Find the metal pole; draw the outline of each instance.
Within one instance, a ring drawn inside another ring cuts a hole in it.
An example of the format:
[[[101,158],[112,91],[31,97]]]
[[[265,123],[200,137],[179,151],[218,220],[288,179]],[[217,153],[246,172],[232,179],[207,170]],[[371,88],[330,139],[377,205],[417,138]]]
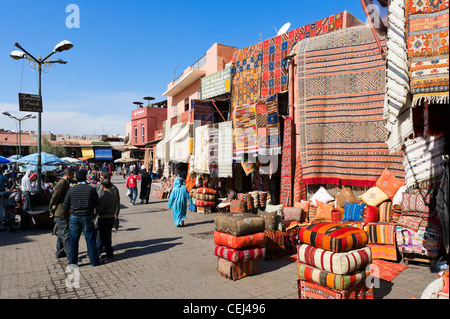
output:
[[[38,168],[37,177],[37,184],[36,190],[39,194],[41,191],[41,181],[42,177],[41,158],[41,112],[38,112],[38,157],[37,170]],[[40,97],[41,95],[41,78],[42,68],[41,61],[39,61],[38,64],[39,77],[38,78],[38,93]]]
[[[19,149],[18,154],[20,159],[21,155],[21,124],[22,120],[18,120],[19,124],[19,131],[18,135],[19,139]]]

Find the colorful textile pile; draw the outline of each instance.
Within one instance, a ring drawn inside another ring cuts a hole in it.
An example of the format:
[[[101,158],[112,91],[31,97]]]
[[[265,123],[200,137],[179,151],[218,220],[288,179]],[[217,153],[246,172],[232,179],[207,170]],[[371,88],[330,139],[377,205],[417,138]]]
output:
[[[286,118],[284,121],[284,130],[283,145],[282,154],[281,173],[280,196],[280,203],[288,207],[291,207],[293,202],[292,195],[292,188],[293,182],[292,175],[293,177],[292,164],[292,133],[292,129],[293,123],[292,118]]]
[[[359,186],[373,186],[379,176],[387,166],[396,177],[404,177],[403,152],[390,152],[386,144],[387,133],[383,121],[383,111],[386,75],[386,66],[370,27],[364,25],[348,28],[299,42],[296,58],[297,62],[300,153],[303,173],[304,184],[337,184]],[[386,44],[385,39],[381,39],[382,46]]]
[[[373,299],[373,287],[368,288],[364,282],[353,286],[346,290],[342,290],[332,289],[322,285],[312,282],[306,280],[298,279],[297,283],[299,299]]]
[[[392,0],[389,9],[389,24],[387,34],[387,56],[386,79],[386,91],[384,109],[384,119],[386,122],[386,129],[388,133],[387,144],[390,150],[395,150],[400,149],[405,139],[413,133],[412,112],[411,110],[410,99],[408,101],[409,88],[409,69],[405,28],[405,0]]]
[[[372,261],[371,248],[367,246],[369,238],[367,232],[360,229],[342,224],[334,223],[316,223],[301,228],[299,234],[299,239],[302,244],[298,246],[297,255],[297,274],[300,281],[302,293],[298,295],[301,299],[306,287],[320,285],[318,288],[324,290],[336,290],[344,294],[349,290],[361,284],[365,284],[366,279],[370,273],[368,267]]]
[[[199,213],[210,213],[212,212],[212,208],[216,206],[216,195],[217,191],[213,189],[209,188],[198,188],[191,191],[190,195],[194,202],[196,207],[196,211]]]
[[[413,98],[412,102],[413,106],[419,105],[423,100],[429,103],[442,104],[448,104],[450,100],[449,97],[449,0],[426,1],[420,0],[410,0],[406,1],[407,29],[407,38],[408,52],[410,64],[411,92]]]
[[[239,279],[249,275],[257,274],[259,271],[259,260],[265,258],[266,254],[266,237],[264,231],[264,218],[249,213],[235,214],[230,213],[216,216],[214,221],[215,225],[214,240],[214,255],[218,257],[218,264],[217,271],[222,275],[233,280]],[[225,269],[222,265],[226,265]]]
[[[396,235],[397,245],[401,253],[405,254],[409,253],[434,258],[438,256],[441,233],[440,228],[432,224],[428,226],[419,226],[416,232],[408,228],[400,226],[396,226]]]
[[[265,232],[266,240],[266,260],[272,260],[280,258],[285,254],[285,242],[284,233],[280,230],[279,229],[275,230],[269,230],[267,229],[263,232]]]

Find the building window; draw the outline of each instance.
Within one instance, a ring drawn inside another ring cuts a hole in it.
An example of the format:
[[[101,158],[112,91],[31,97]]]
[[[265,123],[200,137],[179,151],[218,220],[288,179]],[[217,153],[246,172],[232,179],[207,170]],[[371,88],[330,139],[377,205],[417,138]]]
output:
[[[185,112],[189,110],[189,98],[186,98],[185,101],[185,109],[184,110]]]
[[[145,140],[145,133],[144,124],[142,124],[141,127],[142,141],[143,144]]]
[[[134,133],[135,139],[135,143],[137,143],[137,133],[138,135],[137,130],[137,126],[134,126]]]

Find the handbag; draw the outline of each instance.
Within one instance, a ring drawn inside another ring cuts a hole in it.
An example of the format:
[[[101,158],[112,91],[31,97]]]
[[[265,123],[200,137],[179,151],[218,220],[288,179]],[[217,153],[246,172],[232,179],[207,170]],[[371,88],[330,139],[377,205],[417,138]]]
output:
[[[126,193],[126,196],[131,198],[131,191],[129,188]]]

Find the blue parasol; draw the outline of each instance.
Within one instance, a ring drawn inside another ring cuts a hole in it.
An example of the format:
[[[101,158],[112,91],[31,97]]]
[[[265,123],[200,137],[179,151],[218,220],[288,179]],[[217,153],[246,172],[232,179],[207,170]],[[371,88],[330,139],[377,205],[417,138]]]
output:
[[[41,152],[41,165],[54,165],[65,164],[65,162],[58,157],[52,154]],[[38,163],[38,153],[34,153],[23,157],[21,159],[17,160],[17,162],[26,164],[37,165]]]
[[[0,156],[0,164],[6,164],[10,163],[10,160],[4,157]]]

